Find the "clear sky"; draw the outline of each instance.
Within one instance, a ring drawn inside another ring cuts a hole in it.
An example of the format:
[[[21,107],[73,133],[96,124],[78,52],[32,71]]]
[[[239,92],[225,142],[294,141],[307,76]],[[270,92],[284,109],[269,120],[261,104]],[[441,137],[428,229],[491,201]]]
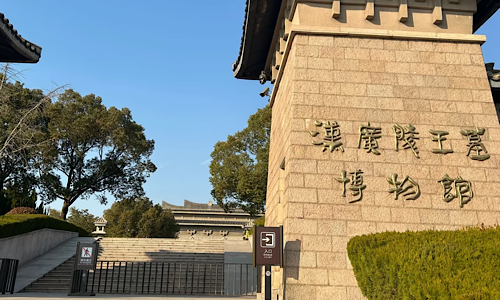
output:
[[[152,159],[158,168],[145,185],[146,196],[156,203],[163,201],[181,205],[184,199],[205,203],[211,200],[209,177],[210,154],[215,143],[244,128],[249,115],[267,104],[267,100],[258,95],[265,88],[256,81],[237,80],[233,77],[231,66],[238,56],[244,18],[245,0],[191,1],[153,0],[134,1],[128,0],[91,0],[79,1],[47,0],[3,0],[1,10],[23,37],[43,48],[39,63],[14,66],[18,70],[25,70],[23,80],[28,88],[52,89],[57,85],[66,84],[83,95],[91,93],[101,96],[106,106],[127,107],[131,110],[134,120],[145,127],[147,138],[155,140],[156,144]],[[487,35],[489,41],[482,46],[486,62],[500,62],[500,34],[500,12],[488,21],[478,33]],[[75,207],[89,209],[94,215],[101,215],[103,210],[112,204],[113,198],[106,207],[92,199],[76,201]],[[49,206],[59,209],[63,206],[59,200]]]

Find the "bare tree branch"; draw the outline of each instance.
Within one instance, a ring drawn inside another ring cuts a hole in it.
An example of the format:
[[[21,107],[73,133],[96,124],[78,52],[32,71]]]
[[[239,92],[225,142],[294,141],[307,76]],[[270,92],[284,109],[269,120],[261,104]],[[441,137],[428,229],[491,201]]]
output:
[[[0,159],[10,156],[16,153],[36,147],[48,141],[36,141],[35,136],[39,128],[36,125],[28,123],[30,118],[37,113],[39,114],[43,113],[41,109],[44,104],[49,103],[52,99],[57,97],[63,90],[67,88],[67,84],[62,86],[58,86],[54,89],[46,93],[46,95],[37,103],[27,111],[23,113],[21,117],[15,126],[5,138],[3,145],[0,145]],[[0,92],[2,92],[6,83],[12,78],[19,77],[22,72],[15,71],[9,64],[5,64],[3,68],[2,78],[0,82]],[[9,104],[4,102],[4,106]],[[8,109],[5,106],[4,109]]]

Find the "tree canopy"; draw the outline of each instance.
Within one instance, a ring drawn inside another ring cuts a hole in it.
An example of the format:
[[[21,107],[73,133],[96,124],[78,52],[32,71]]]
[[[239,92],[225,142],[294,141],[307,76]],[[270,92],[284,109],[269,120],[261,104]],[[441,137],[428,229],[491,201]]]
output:
[[[104,218],[109,222],[106,228],[107,236],[111,237],[146,238],[172,238],[176,237],[179,231],[179,227],[174,218],[173,213],[169,210],[163,210],[159,204],[154,204],[147,198],[140,198],[136,199],[129,198],[114,202],[110,209],[104,210]]]
[[[146,139],[144,128],[133,120],[130,112],[126,107],[120,110],[114,107],[107,108],[102,103],[102,99],[92,94],[84,96],[70,89],[60,95],[55,103],[49,104],[44,111],[48,121],[48,129],[49,142],[41,147],[40,179],[42,196],[45,202],[49,203],[57,199],[63,200],[63,206],[61,212],[62,219],[66,219],[69,208],[76,200],[94,195],[104,204],[108,202],[104,192],[108,192],[117,198],[138,197],[145,195],[142,186],[148,176],[156,170],[156,166],[149,160],[154,148],[154,141]]]
[[[94,224],[96,217],[92,214],[88,212],[88,209],[78,209],[74,207],[70,207],[69,211],[69,215],[67,219],[67,221],[83,229],[89,233],[91,233],[97,228]]]
[[[211,154],[212,160],[210,166],[210,181],[213,188],[211,192],[212,196],[225,211],[231,211],[239,207],[245,211],[253,215],[264,211],[267,187],[267,183],[269,152],[269,144],[271,124],[271,108],[267,106],[249,117],[247,127],[241,131],[229,136],[226,141],[220,141],[215,144],[213,152]]]

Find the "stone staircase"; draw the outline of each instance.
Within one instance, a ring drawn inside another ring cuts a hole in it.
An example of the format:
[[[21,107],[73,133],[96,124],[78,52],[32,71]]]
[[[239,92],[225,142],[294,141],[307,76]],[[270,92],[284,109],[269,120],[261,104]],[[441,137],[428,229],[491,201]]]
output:
[[[63,293],[67,293],[69,289],[72,273],[74,266],[75,260],[75,256],[70,258],[43,276],[20,291],[23,292],[30,292]]]
[[[188,262],[211,263],[224,263],[224,241],[212,240],[187,240],[165,239],[139,239],[117,238],[105,238],[100,241],[99,261],[129,261],[152,262]]]
[[[96,271],[89,274],[88,290],[98,291],[100,285],[103,293],[102,283],[106,281],[106,293],[121,293],[125,283],[128,291],[134,293],[142,293],[141,285],[144,280],[150,290],[159,292],[161,287],[169,286],[172,291],[176,285],[188,288],[207,288],[202,285],[208,286],[207,290],[221,290],[222,286],[224,270],[224,241],[210,240],[144,239],[122,238],[105,238],[99,241],[99,253]],[[22,290],[22,292],[60,292],[67,293],[70,287],[71,273],[74,263],[74,256]],[[199,283],[207,277],[209,283]],[[163,278],[158,272],[163,268]],[[204,264],[208,264],[205,268]]]

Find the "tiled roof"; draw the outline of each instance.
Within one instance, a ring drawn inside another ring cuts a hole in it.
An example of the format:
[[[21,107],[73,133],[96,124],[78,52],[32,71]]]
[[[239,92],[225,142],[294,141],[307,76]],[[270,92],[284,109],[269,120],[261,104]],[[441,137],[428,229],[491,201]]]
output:
[[[238,66],[240,62],[240,60],[242,56],[244,42],[245,36],[245,30],[247,19],[248,14],[248,10],[249,0],[246,0],[245,9],[244,20],[242,28],[242,35],[240,44],[238,57],[232,66],[232,71],[234,72]]]
[[[162,207],[165,209],[170,209],[173,211],[183,211],[204,212],[218,212],[225,213],[223,208],[222,208],[216,204],[213,204],[211,201],[207,204],[198,203],[192,202],[188,200],[184,200],[184,205],[182,206],[175,205],[168,203],[164,201],[162,203]],[[235,213],[245,213],[242,209],[238,208],[233,211]]]
[[[107,224],[107,220],[106,220],[102,217],[98,218],[94,223],[97,224]]]
[[[11,53],[3,54],[5,53],[0,53],[0,57],[6,56],[5,62],[24,62],[33,63],[37,62],[40,58],[42,49],[41,47],[25,39],[21,36],[5,16],[3,13],[0,13],[0,30],[1,36],[7,38],[7,42],[11,47]],[[18,54],[16,56],[12,55],[12,53]]]

